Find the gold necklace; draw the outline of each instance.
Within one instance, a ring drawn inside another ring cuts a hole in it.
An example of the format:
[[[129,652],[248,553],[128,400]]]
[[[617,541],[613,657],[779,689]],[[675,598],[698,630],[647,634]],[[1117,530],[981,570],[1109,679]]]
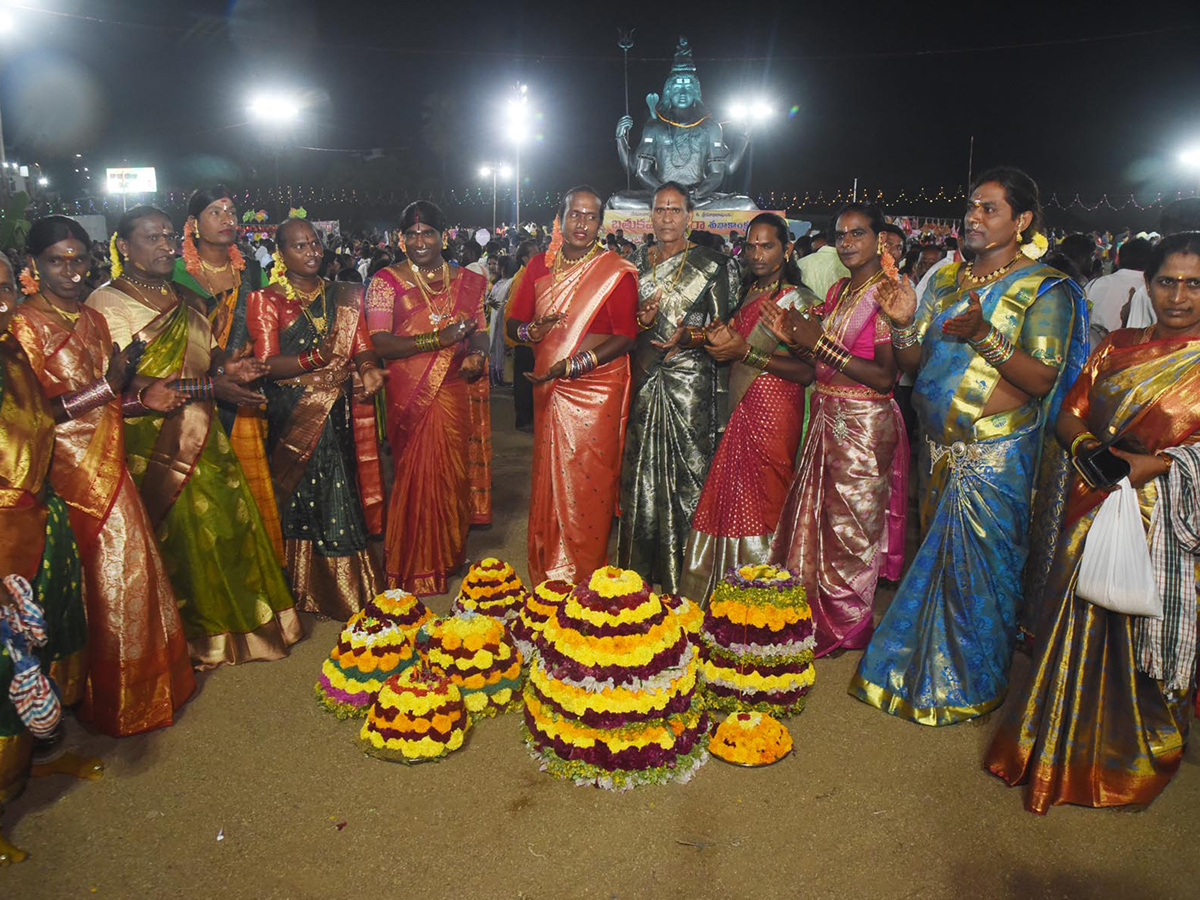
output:
[[[964,278],[969,284],[978,285],[1000,278],[1020,260],[1022,253],[1018,252],[1009,262],[997,269],[984,275],[974,275],[974,259],[969,263],[964,272]]]
[[[312,325],[319,339],[323,339],[327,332],[328,307],[325,290],[325,281],[321,280],[317,289],[308,294],[296,290],[296,296],[304,302],[301,308],[302,312]],[[321,315],[315,315],[310,308],[311,304],[319,295],[321,299]]]
[[[209,263],[201,257],[198,257],[203,270],[217,274],[228,272],[232,267],[232,260],[227,260],[225,264],[221,266],[215,266]]]
[[[680,262],[667,288],[668,291],[674,291],[680,280],[685,267],[687,254],[689,246],[686,242],[684,248],[680,253]],[[659,288],[659,284],[656,273],[657,265],[662,263],[662,259],[656,264],[652,264],[650,270],[651,280],[655,288]],[[654,251],[656,258],[658,255],[657,250]]]
[[[157,284],[140,279],[130,271],[126,270],[122,274],[124,278],[133,284],[146,290],[152,290],[157,292],[164,296],[168,296],[169,292],[165,281]]]
[[[597,240],[585,255],[575,260],[567,260],[560,249],[553,263],[552,270],[556,281],[560,280],[572,271],[595,256],[599,250],[601,245]]]
[[[50,308],[73,326],[77,323],[81,315],[81,309],[74,312],[70,312],[61,308],[54,303],[43,293],[39,291],[37,296],[41,298]]]
[[[443,287],[435,292],[428,283],[421,267],[417,266],[411,266],[414,275],[414,279],[422,295],[429,312],[430,319],[435,328],[439,327],[442,322],[452,318],[451,314],[452,298],[450,297],[451,277],[449,264],[443,259],[441,270],[441,279]],[[437,303],[437,298],[444,296],[446,302],[442,304]]]

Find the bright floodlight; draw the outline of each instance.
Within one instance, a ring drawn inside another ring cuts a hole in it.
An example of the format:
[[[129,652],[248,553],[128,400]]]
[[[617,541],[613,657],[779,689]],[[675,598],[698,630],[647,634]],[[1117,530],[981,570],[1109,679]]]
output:
[[[39,186],[44,187],[49,186],[49,180],[46,176],[41,176],[37,182]]]
[[[747,107],[741,101],[733,103],[730,107],[730,115],[732,119],[739,121],[744,120],[747,116]]]
[[[759,100],[754,103],[751,112],[752,117],[757,121],[763,121],[771,115],[771,107],[765,101]]]
[[[248,108],[250,113],[256,118],[266,121],[288,121],[295,120],[299,115],[300,109],[298,103],[290,96],[283,94],[271,94],[262,93],[252,96]]]
[[[1200,168],[1200,146],[1187,149],[1180,153],[1179,160],[1183,165],[1190,167]]]
[[[512,174],[512,168],[507,165],[501,165],[498,171],[499,177],[503,179],[508,179]]]
[[[489,166],[484,166],[479,169],[480,176],[486,178],[491,177],[493,169]]]
[[[518,144],[524,142],[529,135],[530,113],[524,96],[519,100],[509,101],[506,110],[506,129],[509,139]]]
[[[0,34],[9,34],[15,30],[15,20],[11,12],[5,9],[0,9]]]

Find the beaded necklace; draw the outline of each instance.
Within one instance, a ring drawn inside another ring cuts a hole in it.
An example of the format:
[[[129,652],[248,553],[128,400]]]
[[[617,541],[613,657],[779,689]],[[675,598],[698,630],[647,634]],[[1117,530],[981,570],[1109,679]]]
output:
[[[415,281],[429,311],[430,319],[435,328],[439,327],[443,321],[451,319],[453,302],[450,291],[452,281],[449,265],[444,259],[442,263],[441,280],[443,287],[437,291],[433,291],[420,267],[415,265],[410,265]]]

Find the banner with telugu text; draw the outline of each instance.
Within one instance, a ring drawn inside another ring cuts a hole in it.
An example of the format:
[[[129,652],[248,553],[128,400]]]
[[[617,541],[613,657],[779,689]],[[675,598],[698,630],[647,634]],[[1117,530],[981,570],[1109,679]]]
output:
[[[695,230],[704,230],[716,233],[727,239],[731,230],[735,230],[744,235],[748,223],[756,216],[763,212],[773,212],[781,217],[785,215],[783,211],[763,210],[699,210],[694,211],[691,228]],[[652,232],[650,217],[650,210],[605,210],[604,232],[608,233],[620,228],[626,237],[633,237]]]

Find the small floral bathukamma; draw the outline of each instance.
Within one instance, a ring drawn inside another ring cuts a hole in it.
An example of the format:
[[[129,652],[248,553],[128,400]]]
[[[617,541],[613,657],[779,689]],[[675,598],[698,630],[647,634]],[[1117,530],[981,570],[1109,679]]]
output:
[[[813,653],[815,637],[811,612],[799,577],[786,569],[761,564],[730,571],[714,590],[700,636],[707,698],[712,708],[736,711],[755,710],[777,716],[792,716],[803,709],[807,694],[814,681]]]
[[[697,687],[699,669],[697,652],[688,639],[681,616],[649,590],[638,573],[607,566],[573,589],[541,628],[538,654],[531,665],[525,695],[526,745],[547,772],[579,784],[621,790],[648,784],[686,782],[707,759],[707,718]]]
[[[774,717],[761,712],[736,712],[728,716],[715,730],[709,744],[709,752],[726,762],[746,766],[763,766],[776,763],[793,750],[793,741],[786,727]]]
[[[464,702],[473,720],[496,715],[519,707],[523,680],[520,655],[501,620],[471,612],[466,612],[429,624],[425,629],[429,639],[426,657],[431,667],[442,670],[461,691]]]
[[[451,609],[451,613],[474,612],[510,621],[516,618],[525,602],[527,593],[521,580],[511,565],[498,559],[489,557],[472,565],[464,578],[458,595]]]
[[[347,622],[329,656],[323,663],[315,690],[318,701],[325,708],[342,718],[364,715],[386,680],[414,665],[420,659],[414,644],[415,631],[433,616],[415,595],[392,589],[371,600]]]
[[[405,763],[415,763],[439,759],[460,748],[470,725],[470,719],[459,688],[445,675],[424,665],[417,665],[385,681],[359,733],[359,741],[365,752],[378,758]]]
[[[509,623],[509,630],[519,651],[521,652],[524,664],[530,665],[539,644],[541,630],[570,593],[574,586],[567,582],[555,580],[547,580],[538,585],[533,592],[528,594],[517,618]]]

